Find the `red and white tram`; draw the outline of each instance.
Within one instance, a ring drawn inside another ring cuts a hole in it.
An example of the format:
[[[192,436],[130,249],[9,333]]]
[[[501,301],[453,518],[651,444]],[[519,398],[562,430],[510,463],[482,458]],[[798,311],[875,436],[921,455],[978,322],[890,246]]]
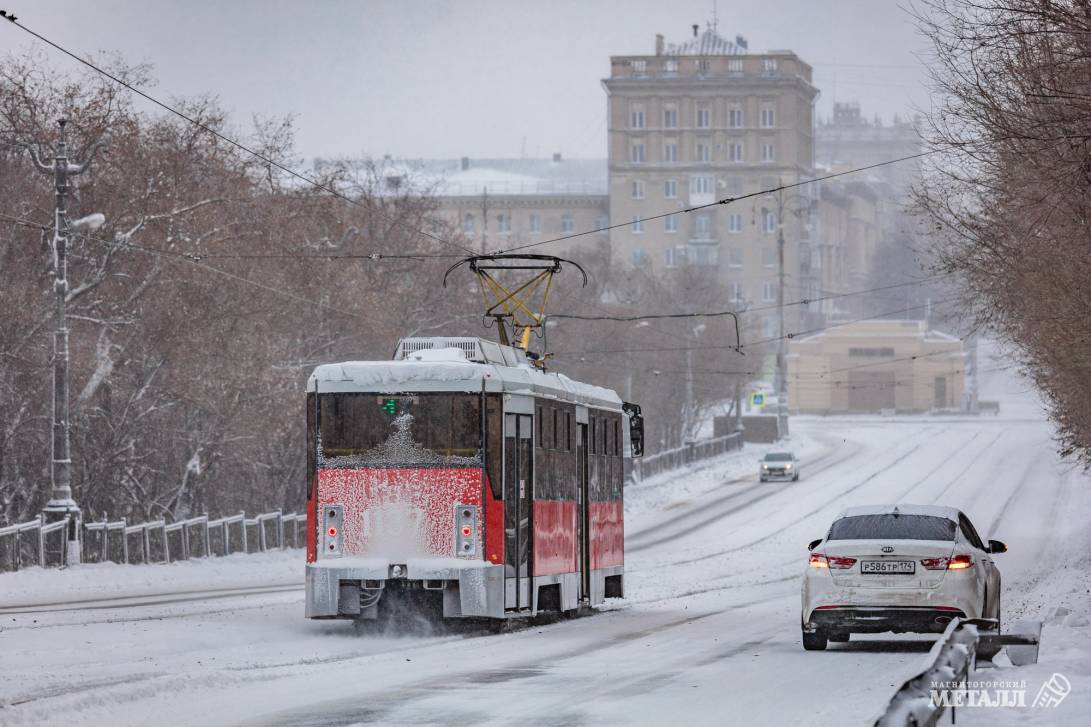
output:
[[[309,492],[305,614],[311,618],[375,619],[412,604],[447,618],[510,618],[551,610],[570,611],[624,594],[623,459],[630,445],[630,420],[639,455],[639,408],[623,404],[614,391],[574,381],[560,374],[542,372],[521,349],[474,338],[411,338],[400,341],[393,361],[350,362],[317,366],[309,380],[307,390]]]

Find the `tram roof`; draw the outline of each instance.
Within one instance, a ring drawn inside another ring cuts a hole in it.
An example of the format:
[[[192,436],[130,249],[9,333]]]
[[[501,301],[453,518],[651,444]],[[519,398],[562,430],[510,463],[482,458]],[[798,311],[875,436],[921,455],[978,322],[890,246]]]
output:
[[[394,361],[352,361],[318,365],[308,379],[307,391],[320,393],[349,392],[393,394],[408,392],[480,392],[484,386],[485,391],[529,395],[620,411],[622,401],[613,390],[576,381],[562,374],[542,372],[529,362],[522,351],[479,339],[414,338],[401,340]]]

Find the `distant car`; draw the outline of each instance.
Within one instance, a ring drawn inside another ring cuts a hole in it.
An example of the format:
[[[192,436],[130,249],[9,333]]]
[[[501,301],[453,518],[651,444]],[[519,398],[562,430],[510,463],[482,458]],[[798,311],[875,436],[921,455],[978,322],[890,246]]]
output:
[[[1008,551],[1005,544],[996,540],[983,541],[965,514],[954,508],[935,506],[892,505],[847,508],[833,522],[826,536],[809,544],[810,554],[802,585],[802,639],[805,650],[825,650],[828,641],[846,642],[852,633],[912,632],[917,633],[941,633],[953,617],[996,619],[998,629],[1001,612],[1001,575],[991,556]]]
[[[759,475],[761,483],[776,479],[783,480],[798,481],[800,476],[800,468],[799,461],[792,452],[769,452],[759,461],[760,467]]]

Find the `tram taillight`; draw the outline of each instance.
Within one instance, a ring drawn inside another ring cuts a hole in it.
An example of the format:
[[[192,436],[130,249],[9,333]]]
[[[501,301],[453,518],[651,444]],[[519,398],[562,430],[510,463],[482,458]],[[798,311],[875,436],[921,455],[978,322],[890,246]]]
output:
[[[323,509],[324,521],[323,553],[327,556],[340,556],[343,552],[343,546],[341,530],[343,519],[343,507],[339,505],[329,505]]]
[[[477,555],[477,507],[467,505],[456,505],[454,509],[456,538],[455,547],[455,554],[459,557],[473,557]]]

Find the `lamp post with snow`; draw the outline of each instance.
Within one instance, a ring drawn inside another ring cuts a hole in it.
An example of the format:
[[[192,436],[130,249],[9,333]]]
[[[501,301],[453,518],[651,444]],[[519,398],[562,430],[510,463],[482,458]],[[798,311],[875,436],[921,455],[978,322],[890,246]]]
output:
[[[60,136],[52,163],[44,162],[33,147],[29,147],[32,158],[40,170],[53,176],[55,187],[55,214],[52,242],[56,324],[52,369],[53,399],[52,404],[51,497],[43,511],[47,522],[57,522],[67,517],[69,521],[65,541],[65,552],[60,555],[69,564],[79,563],[81,556],[79,541],[81,530],[81,512],[72,495],[72,467],[70,447],[69,404],[69,351],[66,306],[69,287],[67,277],[67,247],[69,234],[95,231],[105,223],[103,214],[92,214],[70,223],[67,217],[66,202],[68,191],[68,178],[85,172],[100,145],[93,146],[87,161],[81,164],[71,163],[67,155],[65,133],[66,119],[59,119]]]

